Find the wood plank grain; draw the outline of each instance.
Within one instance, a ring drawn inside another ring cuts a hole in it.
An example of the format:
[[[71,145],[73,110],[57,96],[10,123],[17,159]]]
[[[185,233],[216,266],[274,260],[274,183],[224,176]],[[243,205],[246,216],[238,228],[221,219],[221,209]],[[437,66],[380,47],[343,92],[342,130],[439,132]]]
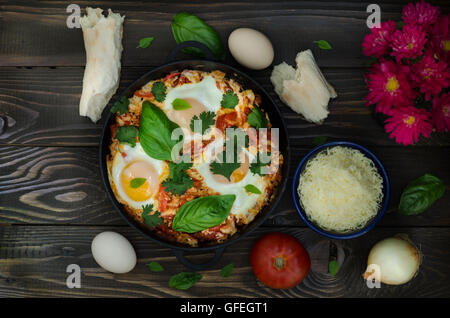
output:
[[[0,69],[0,115],[10,116],[11,125],[0,136],[0,144],[46,145],[51,146],[96,146],[99,142],[103,120],[94,125],[88,118],[78,116],[78,106],[82,88],[83,68],[19,68],[5,67]],[[270,70],[248,73],[265,88],[274,99],[281,111],[287,125],[291,144],[296,145],[311,145],[313,138],[317,136],[327,136],[331,140],[347,140],[372,145],[396,145],[394,141],[388,137],[378,119],[373,116],[371,108],[366,107],[364,99],[367,92],[363,76],[364,71],[355,69],[324,69],[325,76],[335,87],[339,95],[337,99],[331,101],[329,108],[331,113],[322,125],[315,125],[304,120],[279,100],[270,81]],[[118,93],[151,69],[150,67],[130,67],[122,69],[122,75]],[[435,134],[429,139],[422,139],[419,145],[450,145],[450,134]],[[115,98],[113,98],[103,113],[104,118]]]
[[[0,223],[19,224],[98,224],[125,225],[123,221],[115,211],[104,191],[99,174],[97,148],[69,147],[12,147],[0,147]],[[449,192],[426,212],[416,216],[403,216],[397,213],[397,206],[402,189],[412,180],[428,172],[442,178],[445,184],[450,184],[450,168],[447,161],[450,156],[450,148],[433,147],[423,148],[369,147],[385,165],[391,180],[392,190],[392,197],[388,212],[378,226],[450,226],[450,196]],[[292,147],[292,166],[287,187],[279,205],[265,224],[267,226],[304,226],[293,206],[291,195],[291,185],[295,169],[300,160],[313,146],[308,147]]]
[[[251,234],[248,238],[228,247],[218,264],[207,270],[199,272],[203,275],[203,279],[188,291],[181,291],[169,288],[168,283],[170,276],[187,269],[177,261],[170,249],[165,248],[143,237],[127,227],[88,227],[6,226],[0,228],[0,296],[5,297],[204,297],[296,297],[450,297],[450,276],[448,270],[448,262],[450,258],[448,243],[450,236],[448,229],[436,228],[427,229],[417,228],[402,229],[392,228],[377,229],[358,239],[334,242],[342,253],[343,261],[336,276],[330,276],[326,269],[329,241],[306,228],[274,229],[260,228]],[[249,253],[257,238],[270,230],[282,231],[293,235],[301,241],[312,257],[312,270],[303,282],[294,288],[287,290],[276,290],[265,287],[255,279],[250,266]],[[400,232],[407,234],[419,246],[424,258],[418,274],[409,284],[399,286],[382,285],[379,289],[369,289],[361,276],[365,269],[367,256],[372,246],[379,240],[398,234]],[[127,237],[134,246],[138,256],[138,263],[134,270],[127,274],[111,274],[98,267],[92,257],[90,247],[91,241],[95,235],[106,230],[117,231]],[[78,264],[82,271],[80,289],[70,289],[66,287],[66,269],[69,264]],[[145,266],[151,261],[158,261],[164,268],[164,272],[154,274]],[[230,263],[235,264],[232,275],[226,279],[220,276],[221,268]],[[211,255],[205,254],[190,255],[190,261],[201,263],[208,260]]]

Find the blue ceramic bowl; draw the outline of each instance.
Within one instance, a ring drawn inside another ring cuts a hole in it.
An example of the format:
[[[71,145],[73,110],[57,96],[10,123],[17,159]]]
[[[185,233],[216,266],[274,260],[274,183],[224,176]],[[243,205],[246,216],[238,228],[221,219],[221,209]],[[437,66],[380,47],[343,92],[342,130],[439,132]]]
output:
[[[376,223],[380,221],[387,209],[390,197],[390,184],[387,172],[377,157],[367,149],[357,144],[349,142],[331,142],[319,146],[310,151],[301,161],[297,167],[292,185],[292,196],[295,207],[302,220],[313,230],[320,234],[333,239],[351,239],[362,235],[366,233],[374,227]],[[327,148],[334,147],[336,146],[340,146],[353,148],[358,150],[364,154],[368,158],[372,160],[383,180],[383,199],[377,215],[362,228],[353,232],[344,232],[346,233],[333,232],[323,229],[313,222],[309,220],[301,205],[297,191],[297,189],[299,182],[299,178],[307,162],[320,152]]]

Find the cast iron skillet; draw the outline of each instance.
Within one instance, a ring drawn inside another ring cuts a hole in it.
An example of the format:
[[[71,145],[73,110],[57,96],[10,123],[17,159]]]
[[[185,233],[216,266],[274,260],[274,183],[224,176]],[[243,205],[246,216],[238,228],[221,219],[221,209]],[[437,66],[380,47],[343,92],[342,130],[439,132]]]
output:
[[[123,96],[130,97],[139,89],[148,82],[163,77],[173,71],[187,69],[207,71],[219,70],[225,72],[227,77],[235,79],[246,89],[250,89],[261,96],[262,102],[261,106],[268,114],[273,127],[279,128],[280,150],[284,158],[282,169],[282,179],[276,190],[276,194],[271,203],[262,209],[251,223],[245,226],[223,243],[212,245],[201,245],[197,247],[186,246],[167,241],[157,236],[148,228],[133,219],[116,199],[109,182],[106,161],[106,157],[109,153],[109,146],[111,138],[110,125],[114,123],[115,115],[109,112],[102,133],[99,152],[99,157],[101,177],[108,196],[118,213],[134,228],[150,239],[172,249],[178,260],[187,267],[195,271],[203,270],[212,266],[218,261],[227,246],[238,241],[262,224],[277,205],[286,186],[290,162],[289,153],[289,144],[286,126],[279,110],[267,92],[256,82],[245,74],[232,67],[214,60],[215,58],[211,51],[203,44],[191,41],[180,43],[169,55],[167,63],[152,70],[144,75],[128,87],[118,98],[119,99]],[[184,47],[195,47],[201,49],[208,59],[194,59],[175,61],[177,55]],[[185,257],[185,252],[207,252],[214,251],[216,255],[209,261],[202,264],[195,264],[188,261]]]

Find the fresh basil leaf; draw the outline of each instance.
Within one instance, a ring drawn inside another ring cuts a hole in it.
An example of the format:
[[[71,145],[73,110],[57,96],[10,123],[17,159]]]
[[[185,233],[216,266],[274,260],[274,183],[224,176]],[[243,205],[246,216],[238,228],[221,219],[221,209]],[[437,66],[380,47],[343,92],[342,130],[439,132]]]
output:
[[[126,96],[122,96],[119,100],[114,103],[110,110],[111,113],[115,113],[119,112],[120,115],[122,115],[128,112],[129,100]]]
[[[138,137],[138,129],[134,126],[120,126],[117,130],[115,136],[115,138],[119,140],[119,142],[123,143],[127,143],[131,145],[133,148],[136,144],[136,137]]]
[[[163,102],[165,100],[166,94],[166,87],[164,83],[160,81],[158,81],[153,84],[151,89],[152,93],[157,101],[159,102]]]
[[[339,264],[338,264],[337,260],[331,260],[328,267],[330,275],[334,277],[336,274],[339,268]]]
[[[141,186],[146,182],[146,178],[135,178],[131,180],[130,184],[131,188],[134,188],[135,189],[140,187]]]
[[[138,48],[147,48],[151,44],[154,39],[154,37],[148,37],[140,39],[139,44],[137,47]]]
[[[231,90],[229,90],[224,94],[223,94],[221,102],[221,106],[224,108],[233,109],[239,103],[239,99],[237,95]]]
[[[320,49],[328,50],[332,49],[332,47],[327,41],[323,40],[318,40],[320,41],[312,41],[317,44]]]
[[[179,110],[183,110],[190,109],[191,107],[191,106],[188,102],[183,99],[175,98],[172,102],[173,109],[179,111]]]
[[[153,261],[148,264],[147,265],[152,272],[160,272],[164,271],[164,269],[158,262],[154,261]]]
[[[141,121],[139,131],[139,137],[141,145],[145,152],[151,157],[155,159],[171,161],[172,159],[171,155],[173,147],[183,139],[182,135],[176,140],[172,140],[172,132],[179,127],[176,123],[170,121],[162,110],[148,101],[143,101],[142,108]]]
[[[231,263],[222,268],[221,272],[221,276],[225,278],[229,277],[232,273],[234,267],[234,263]]]
[[[217,58],[222,59],[225,57],[225,51],[219,36],[216,31],[202,20],[194,15],[184,12],[175,15],[171,25],[173,34],[176,42],[179,44],[186,41],[196,41],[205,44]],[[206,55],[199,48],[185,48],[182,52],[197,56],[203,57]]]
[[[325,136],[318,136],[314,138],[312,143],[317,146],[321,145],[327,142],[327,137]]]
[[[425,175],[411,182],[404,190],[401,196],[399,206],[399,213],[406,215],[414,215],[422,213],[426,210],[438,199],[444,195],[446,188],[442,180],[430,174],[425,174]]]
[[[169,281],[169,287],[181,290],[186,290],[190,288],[202,279],[202,275],[194,272],[182,272],[172,276]]]
[[[257,129],[264,128],[266,128],[268,123],[267,119],[264,114],[260,111],[258,107],[254,107],[251,113],[248,115],[247,120],[250,126],[251,126]]]
[[[251,184],[249,184],[244,187],[246,191],[247,191],[251,193],[257,194],[261,194],[261,191],[255,186]]]
[[[228,216],[236,197],[233,193],[232,195],[216,195],[197,198],[187,202],[181,206],[173,220],[172,229],[179,232],[193,233],[201,231],[218,225],[225,221]]]

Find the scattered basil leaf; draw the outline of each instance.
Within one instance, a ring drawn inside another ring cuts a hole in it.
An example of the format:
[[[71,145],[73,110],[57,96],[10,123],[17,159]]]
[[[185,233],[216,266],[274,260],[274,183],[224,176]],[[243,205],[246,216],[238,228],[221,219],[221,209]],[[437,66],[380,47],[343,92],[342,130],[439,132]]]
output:
[[[264,128],[266,128],[268,123],[267,119],[263,113],[261,112],[259,108],[255,106],[252,110],[252,112],[248,115],[247,120],[250,126],[251,126],[257,129]]]
[[[328,50],[332,49],[332,47],[327,41],[323,40],[318,40],[320,41],[312,41],[317,44],[320,49]]]
[[[249,184],[244,187],[246,191],[247,191],[251,193],[257,194],[261,194],[261,191],[255,186],[251,184]]]
[[[134,126],[120,126],[117,130],[115,136],[115,138],[119,140],[119,142],[123,143],[127,143],[131,145],[133,148],[136,144],[136,137],[138,137],[139,132],[137,128]]]
[[[160,81],[153,83],[151,91],[155,98],[158,102],[162,102],[165,100],[166,94],[166,87],[164,83]]]
[[[172,140],[172,132],[179,127],[176,123],[170,121],[162,110],[148,101],[144,101],[142,105],[141,123],[139,129],[139,137],[141,145],[147,154],[154,159],[172,161],[172,148],[183,139],[182,135],[176,140]]]
[[[140,39],[139,44],[137,47],[138,48],[147,48],[151,44],[154,39],[154,37],[148,37]]]
[[[147,265],[152,272],[160,272],[164,271],[164,269],[158,262],[154,261],[153,261],[148,264]]]
[[[159,211],[155,211],[153,214],[149,214],[153,211],[153,205],[151,204],[147,204],[149,205],[144,205],[143,208],[142,217],[144,221],[144,223],[151,227],[156,227],[162,224],[163,224],[163,220],[161,216]]]
[[[411,182],[404,190],[401,196],[399,206],[399,213],[406,215],[414,215],[422,213],[426,210],[438,199],[444,195],[446,188],[442,180],[428,173]]]
[[[188,102],[183,99],[175,98],[172,102],[173,109],[179,111],[179,110],[183,110],[190,109],[191,107],[191,106]]]
[[[115,113],[119,112],[120,115],[122,115],[128,112],[129,100],[127,97],[123,96],[120,99],[114,103],[110,110],[111,113]]]
[[[331,260],[329,263],[328,269],[330,274],[330,275],[334,277],[338,271],[339,267],[339,265],[337,261],[338,260]]]
[[[140,187],[141,186],[146,182],[146,178],[135,178],[131,180],[130,184],[131,188],[134,188],[135,189]]]
[[[173,34],[175,41],[179,44],[186,41],[196,41],[205,44],[217,58],[222,59],[225,57],[225,51],[219,36],[216,31],[202,20],[194,15],[184,12],[182,12],[175,15],[171,25]],[[204,52],[197,48],[185,48],[182,52],[193,55],[203,57],[205,56]]]
[[[318,136],[313,139],[313,144],[317,146],[319,146],[326,143],[328,138],[325,136]]]
[[[232,109],[239,103],[239,99],[237,95],[231,90],[228,90],[223,96],[221,102],[221,106],[225,108]]]
[[[186,290],[190,288],[202,279],[202,275],[194,272],[182,272],[172,276],[169,281],[169,287],[181,290]]]
[[[213,112],[209,111],[207,112],[201,112],[199,116],[195,115],[191,120],[190,127],[193,132],[197,132],[195,130],[195,122],[197,121],[201,121],[201,134],[203,135],[208,128],[215,124],[215,118],[216,114]]]
[[[232,273],[234,267],[234,263],[231,263],[222,268],[221,272],[221,276],[225,278],[229,277]]]
[[[179,232],[193,233],[201,231],[218,225],[225,221],[228,216],[236,197],[233,193],[232,195],[218,195],[199,197],[187,202],[181,206],[173,220],[172,229]]]

